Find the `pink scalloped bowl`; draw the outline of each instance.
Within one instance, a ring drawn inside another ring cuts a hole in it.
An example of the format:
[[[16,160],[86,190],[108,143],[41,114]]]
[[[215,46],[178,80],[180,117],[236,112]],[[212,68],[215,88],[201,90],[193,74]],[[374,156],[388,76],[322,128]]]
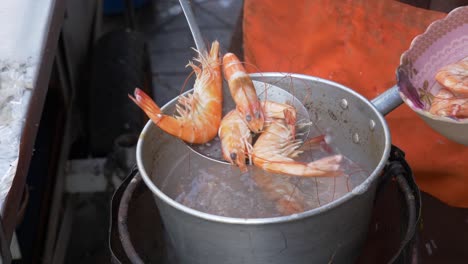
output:
[[[445,18],[433,22],[424,33],[414,38],[408,50],[402,54],[397,72],[398,84],[400,95],[405,103],[412,109],[433,129],[451,140],[468,146],[468,118],[458,119],[433,115],[426,110],[430,107],[430,94],[436,95],[442,87],[436,81],[434,77],[437,71],[444,66],[459,61],[468,56],[468,6],[453,9]]]

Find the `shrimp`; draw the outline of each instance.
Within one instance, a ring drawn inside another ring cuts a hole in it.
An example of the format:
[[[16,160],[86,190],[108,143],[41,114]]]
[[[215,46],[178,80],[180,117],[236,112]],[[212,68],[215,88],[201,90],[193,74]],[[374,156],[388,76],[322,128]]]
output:
[[[309,163],[296,161],[293,159],[303,152],[299,149],[302,143],[300,140],[296,140],[294,135],[291,129],[294,119],[290,118],[292,114],[288,114],[288,110],[285,110],[285,119],[274,119],[268,120],[266,127],[255,143],[251,154],[253,163],[257,166],[269,172],[287,174],[297,176],[309,177],[330,176],[337,176],[342,174],[340,167],[340,163],[343,158],[342,155],[334,155],[310,162]]]
[[[275,175],[270,175],[263,173],[256,173],[251,177],[255,180],[256,185],[260,187],[264,195],[270,200],[275,202],[276,208],[281,214],[286,215],[303,212],[304,210],[305,198],[301,190],[300,190],[293,184],[283,177],[279,177]]]
[[[234,165],[238,166],[243,174],[247,171],[246,158],[249,157],[252,150],[252,135],[246,123],[242,118],[237,108],[230,112],[222,119],[218,133],[221,143],[221,147],[224,159]],[[288,117],[293,125],[289,128],[294,132],[295,126],[296,113],[294,108],[286,104],[283,104],[270,101],[263,101],[261,105],[265,113],[268,113],[268,118],[285,118],[285,112],[289,113]]]
[[[287,124],[293,138],[294,140],[296,133],[296,128],[295,130],[297,118],[296,110],[294,107],[287,104],[279,103],[271,101],[262,101],[262,106],[264,111],[265,119],[269,120],[274,119],[286,119],[288,120]]]
[[[199,54],[199,59],[194,59],[201,64],[201,68],[192,62],[188,64],[194,71],[196,75],[193,94],[185,96],[180,96],[176,108],[177,112],[175,116],[165,115],[152,99],[141,90],[136,88],[134,93],[134,97],[129,96],[150,118],[150,119],[164,131],[189,143],[202,144],[211,140],[216,137],[221,120],[222,114],[222,80],[219,56],[219,43],[215,40],[212,44],[209,54]]]
[[[468,57],[467,57],[456,63],[448,65],[439,70],[436,75],[435,78],[440,84],[452,92],[455,96],[460,97],[460,96],[467,97],[468,95]]]
[[[433,98],[429,112],[435,115],[442,116],[446,116],[460,118],[468,118],[468,98],[458,98],[449,90],[444,88],[440,90],[438,94]]]
[[[225,78],[228,83],[231,95],[236,105],[237,110],[252,132],[257,133],[262,132],[264,121],[264,114],[254,86],[252,81],[246,72],[245,68],[242,65],[237,56],[232,53],[226,53],[223,58],[223,70]]]
[[[247,172],[246,159],[249,152],[251,148],[252,140],[252,136],[249,129],[246,124],[241,118],[238,111],[235,109],[230,112],[222,119],[218,134],[221,141],[221,146],[224,159],[230,162],[230,163],[239,167],[242,173]]]
[[[246,172],[247,168],[245,162],[247,153],[248,156],[252,150],[252,135],[246,124],[241,118],[237,110],[233,110],[224,117],[221,123],[219,135],[221,139],[223,152],[225,159],[235,164],[240,168],[241,172]],[[257,173],[253,172],[252,178],[268,199],[275,202],[277,210],[283,215],[287,215],[295,213],[299,213],[304,211],[304,197],[301,191],[293,184],[283,177],[279,177],[274,175],[269,175],[261,172]],[[291,123],[295,122],[296,116],[296,111],[292,106],[285,104],[278,103],[270,101],[262,101],[261,105],[264,111],[265,118],[289,119]],[[295,129],[293,124],[291,129]]]
[[[271,175],[263,173],[255,173],[252,177],[267,198],[275,202],[276,208],[281,214],[286,215],[303,212],[307,204],[305,195],[298,187],[287,179],[278,175]],[[295,108],[287,104],[283,104],[269,101],[264,101],[262,104],[264,109],[265,117],[268,124],[272,119],[274,123],[279,120],[284,121],[285,125],[284,127],[286,131],[289,131],[288,137],[290,137],[289,142],[291,142],[291,149],[295,148],[302,144],[300,141],[295,141],[295,134],[296,112]],[[311,148],[318,146],[324,140],[324,136],[319,136],[308,140],[300,148],[304,147]],[[264,133],[271,133],[270,127],[267,123]],[[285,172],[284,170],[278,171],[274,171],[267,168],[266,170],[272,172]],[[254,152],[253,156],[258,153],[259,144],[255,143],[257,146],[257,152]],[[283,162],[281,166],[289,166],[288,162]],[[296,150],[297,154],[300,154],[300,150]],[[258,166],[258,161],[256,158],[256,162]]]

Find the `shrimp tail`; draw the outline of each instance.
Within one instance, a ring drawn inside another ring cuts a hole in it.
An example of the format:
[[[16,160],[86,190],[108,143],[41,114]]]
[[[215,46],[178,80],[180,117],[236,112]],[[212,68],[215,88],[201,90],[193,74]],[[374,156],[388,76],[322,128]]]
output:
[[[343,171],[341,170],[340,163],[343,159],[342,155],[332,155],[334,156],[329,156],[307,163],[295,161],[291,159],[290,160],[278,161],[267,160],[263,158],[255,157],[254,164],[261,167],[265,170],[274,173],[281,173],[295,176],[306,177],[333,177],[342,175]]]
[[[343,155],[334,155],[332,156],[328,156],[314,161],[307,164],[307,167],[311,168],[313,170],[317,171],[317,174],[322,174],[319,176],[337,176],[342,174],[343,173],[340,167],[340,163],[343,159]]]
[[[128,93],[128,97],[146,113],[155,124],[159,124],[158,123],[162,117],[161,112],[161,110],[153,100],[142,90],[138,88],[135,88],[134,95],[134,97],[129,94]]]

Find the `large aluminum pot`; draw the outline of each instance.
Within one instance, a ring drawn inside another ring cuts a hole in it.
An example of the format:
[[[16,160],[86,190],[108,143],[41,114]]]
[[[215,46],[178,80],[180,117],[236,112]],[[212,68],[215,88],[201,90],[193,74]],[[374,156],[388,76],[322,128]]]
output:
[[[188,155],[190,151],[184,143],[164,133],[149,120],[140,137],[137,148],[137,161],[140,172],[145,183],[153,193],[169,238],[181,263],[256,263],[352,263],[360,254],[367,232],[379,177],[389,156],[391,142],[389,130],[382,114],[371,102],[350,89],[341,85],[327,80],[303,75],[275,73],[251,74],[254,80],[269,83],[283,88],[300,99],[308,98],[305,105],[318,127],[331,128],[335,136],[335,142],[343,154],[349,157],[369,171],[370,175],[364,182],[342,197],[324,206],[298,214],[280,217],[255,219],[232,218],[213,215],[194,210],[178,203],[161,191],[159,187],[174,168],[187,165],[178,163],[184,155]],[[387,112],[402,102],[396,95],[394,106],[378,105],[382,112]],[[192,153],[190,163],[208,162],[201,157]],[[174,108],[176,98],[163,107],[167,112]],[[388,104],[389,100],[381,97],[377,102]],[[394,91],[389,96],[395,95]]]

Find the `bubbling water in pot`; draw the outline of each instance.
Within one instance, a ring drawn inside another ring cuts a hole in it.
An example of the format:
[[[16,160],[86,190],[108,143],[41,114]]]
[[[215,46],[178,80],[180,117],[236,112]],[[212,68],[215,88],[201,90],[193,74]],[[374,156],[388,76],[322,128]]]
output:
[[[188,151],[183,156],[182,154],[172,168],[168,170],[165,179],[160,185],[160,189],[170,197],[180,203],[196,210],[215,215],[239,218],[262,218],[275,217],[310,210],[322,206],[343,196],[366,179],[370,174],[347,157],[340,163],[345,175],[334,177],[299,177],[269,173],[254,166],[250,166],[247,173],[241,174],[237,167],[230,165],[211,161]],[[304,160],[314,160],[327,156],[340,153],[330,145],[323,143],[319,146],[306,149],[300,157]],[[291,211],[284,207],[284,202],[295,204],[295,210]]]
[[[333,102],[329,100],[328,104],[323,104],[325,95],[321,90],[320,84],[291,78],[288,74],[268,84],[263,82],[256,83],[257,94],[261,99],[291,105],[297,110],[295,138],[306,143],[300,148],[303,152],[293,160],[304,164],[324,158],[328,158],[338,154],[343,156],[340,162],[340,168],[344,173],[339,176],[312,177],[294,176],[268,172],[254,165],[248,166],[247,172],[241,173],[239,167],[197,154],[181,141],[164,134],[154,137],[159,143],[155,153],[152,172],[153,181],[167,196],[179,203],[196,210],[214,215],[238,218],[269,218],[299,213],[325,205],[342,197],[364,181],[370,174],[373,164],[359,164],[342,154],[351,152],[347,149],[340,152],[340,146],[347,147],[343,139],[347,139],[346,133],[336,129],[341,127],[335,125],[341,120],[346,124],[349,117],[348,104],[344,108],[341,104],[341,112],[336,114],[329,109],[333,107]],[[282,166],[289,166],[288,162],[281,162]],[[280,149],[284,142],[277,142]],[[265,161],[270,158],[266,152]],[[361,156],[355,159],[362,162]],[[282,88],[271,89],[277,85]],[[351,128],[360,124],[352,124]],[[354,145],[360,143],[353,140]]]

